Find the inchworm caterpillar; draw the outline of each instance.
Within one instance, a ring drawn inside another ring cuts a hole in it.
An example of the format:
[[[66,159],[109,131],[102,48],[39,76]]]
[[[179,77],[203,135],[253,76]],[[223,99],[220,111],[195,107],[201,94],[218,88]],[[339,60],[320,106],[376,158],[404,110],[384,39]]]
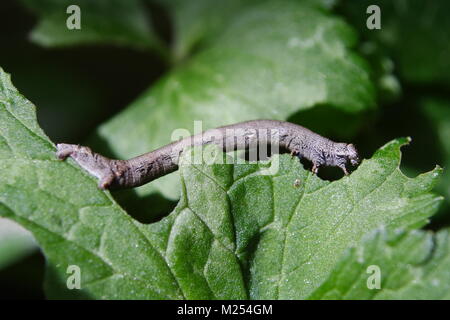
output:
[[[92,151],[87,147],[69,144],[57,144],[57,157],[62,160],[70,156],[83,168],[99,179],[99,189],[116,189],[136,187],[144,184],[177,170],[179,158],[184,149],[190,146],[196,146],[210,144],[216,144],[225,151],[236,150],[248,150],[250,146],[254,146],[260,143],[275,143],[288,150],[294,155],[306,158],[313,163],[312,172],[316,174],[321,166],[333,166],[341,168],[347,176],[346,164],[357,166],[360,160],[356,149],[353,144],[341,143],[334,142],[299,125],[287,122],[272,120],[254,120],[208,130],[204,132],[172,143],[155,150],[128,160],[120,160],[110,159]],[[254,132],[269,132],[269,134],[264,137]],[[276,138],[270,132],[276,132]]]

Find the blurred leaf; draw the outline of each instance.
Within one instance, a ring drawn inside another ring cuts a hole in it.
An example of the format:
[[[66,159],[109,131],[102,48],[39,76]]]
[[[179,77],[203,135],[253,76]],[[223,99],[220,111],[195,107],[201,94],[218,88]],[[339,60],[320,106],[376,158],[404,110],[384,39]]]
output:
[[[0,218],[0,270],[6,267],[27,255],[31,253],[36,248],[36,244],[33,238],[29,232],[11,221],[6,219]]]
[[[155,0],[158,2],[167,8],[172,20],[174,32],[174,38],[173,53],[175,61],[179,61],[185,58],[195,49],[199,47],[203,47],[223,32],[225,26],[233,20],[234,16],[240,14],[240,11],[247,10],[253,6],[265,1],[257,0],[229,0],[225,1],[205,0],[187,1],[181,0]],[[325,9],[330,8],[335,4],[336,0],[300,0],[303,4]],[[153,3],[154,0],[146,0]]]
[[[423,84],[450,83],[450,21],[447,16],[450,9],[450,2],[445,0],[424,1],[420,0],[362,0],[358,1],[342,1],[343,10],[355,26],[359,30],[368,38],[376,42],[393,57],[403,78],[412,83]],[[366,12],[368,5],[378,5],[381,10],[381,30],[369,30],[366,25],[366,21],[369,16]]]
[[[185,128],[194,134],[193,120],[202,121],[203,130],[250,119],[264,118],[284,120],[298,111],[307,110],[319,105],[337,109],[348,114],[357,114],[370,109],[374,106],[374,92],[365,63],[349,49],[355,44],[355,33],[343,21],[302,2],[294,1],[267,1],[235,14],[223,33],[194,56],[171,72],[124,111],[103,125],[98,130],[94,149],[122,158],[127,158],[147,152],[171,142],[171,135],[176,129]],[[177,199],[179,195],[179,185],[175,175],[169,175],[149,185],[137,189],[140,195],[146,195],[157,190],[169,199]],[[349,124],[340,123],[335,130],[345,131]]]
[[[384,230],[380,230],[365,238],[360,245],[347,251],[328,278],[309,298],[314,299],[382,299],[386,300],[395,299],[450,299],[450,237],[447,229],[436,234],[416,230],[409,232],[388,232]],[[367,283],[369,277],[375,272],[369,269],[371,265],[379,268],[381,280],[380,289],[369,289]]]
[[[391,103],[399,98],[402,92],[401,84],[395,73],[395,66],[393,61],[379,44],[372,41],[366,41],[361,43],[359,49],[363,57],[370,63],[372,71],[372,80],[377,89],[378,96],[380,103],[385,104]]]
[[[87,44],[111,44],[124,45],[139,48],[158,48],[160,45],[150,23],[149,16],[145,14],[145,8],[140,0],[45,0],[21,0],[23,4],[36,13],[41,18],[31,35],[33,41],[43,46],[54,47]],[[71,30],[66,27],[66,20],[72,15],[65,12],[70,5],[79,5],[81,12],[81,30]]]
[[[441,151],[444,158],[444,162],[443,165],[445,170],[443,176],[438,185],[438,190],[442,192],[445,196],[447,201],[450,203],[450,131],[450,100],[439,99],[435,98],[434,99],[428,98],[423,101],[422,103],[425,114],[431,121],[432,125],[436,128],[436,132],[441,146]]]
[[[381,226],[414,228],[422,226],[435,211],[440,199],[429,192],[439,175],[438,169],[412,179],[405,176],[399,170],[400,148],[408,139],[394,140],[378,150],[370,160],[365,160],[353,174],[331,183],[320,179],[302,168],[298,160],[287,155],[274,156],[270,162],[236,165],[226,164],[198,165],[189,162],[190,152],[184,153],[180,165],[183,195],[176,209],[167,217],[156,223],[145,225],[130,218],[112,199],[108,193],[97,189],[95,180],[71,161],[57,161],[54,154],[55,148],[36,123],[34,106],[16,91],[6,74],[0,72],[0,215],[16,221],[31,231],[44,251],[48,261],[46,288],[50,298],[186,298],[195,299],[220,298],[305,298],[322,283],[346,248],[357,243],[366,232]],[[81,268],[82,290],[66,290],[67,268],[71,264]],[[218,152],[215,159],[220,160],[223,154]],[[206,147],[204,156],[212,151]],[[301,181],[299,186],[293,185],[296,180]]]

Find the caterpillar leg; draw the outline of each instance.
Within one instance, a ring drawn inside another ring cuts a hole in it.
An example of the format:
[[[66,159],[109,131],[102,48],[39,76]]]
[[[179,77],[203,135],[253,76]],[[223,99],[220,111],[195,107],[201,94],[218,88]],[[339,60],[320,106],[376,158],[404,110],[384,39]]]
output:
[[[64,160],[72,154],[81,148],[79,145],[66,144],[62,143],[57,145],[57,150],[56,155],[58,159],[63,160]]]
[[[349,173],[346,168],[345,164],[341,165],[338,167],[343,171],[345,175],[349,175]]]
[[[318,174],[318,173],[320,166],[319,164],[314,163],[312,168],[312,172],[314,175]]]

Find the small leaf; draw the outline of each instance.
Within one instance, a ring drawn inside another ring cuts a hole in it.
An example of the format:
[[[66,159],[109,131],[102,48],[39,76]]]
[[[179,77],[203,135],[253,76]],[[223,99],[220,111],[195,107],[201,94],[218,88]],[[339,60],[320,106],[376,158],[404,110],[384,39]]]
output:
[[[93,1],[89,0],[21,0],[23,4],[36,13],[40,18],[38,24],[32,32],[31,37],[33,41],[43,46],[54,47],[85,44],[115,44],[147,49],[156,47],[160,45],[149,21],[149,16],[145,14],[145,8],[140,0],[97,0]],[[72,5],[77,5],[81,12],[81,29],[70,30],[65,24],[72,13],[67,13],[67,8]]]
[[[336,267],[327,279],[309,298],[314,299],[382,299],[386,300],[395,299],[412,299],[416,300],[431,299],[450,299],[450,238],[448,230],[441,231],[436,234],[422,231],[414,231],[408,232],[379,230],[366,237],[358,246],[347,251],[339,261]],[[371,285],[369,277],[376,274],[369,268],[374,266],[378,269],[380,280],[380,288],[376,288]]]

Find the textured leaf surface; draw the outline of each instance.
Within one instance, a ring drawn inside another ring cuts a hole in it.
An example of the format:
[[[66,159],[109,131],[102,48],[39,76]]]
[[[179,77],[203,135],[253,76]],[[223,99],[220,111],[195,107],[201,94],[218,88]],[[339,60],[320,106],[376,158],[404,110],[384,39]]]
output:
[[[410,232],[388,232],[382,229],[365,238],[361,245],[348,251],[340,260],[337,266],[325,282],[312,294],[311,299],[422,299],[450,299],[450,236],[447,230],[434,234],[427,232],[414,230]],[[373,275],[373,271],[367,272],[370,266],[378,266],[380,273],[380,289],[369,289],[367,285],[368,278]]]
[[[365,63],[350,50],[356,39],[353,30],[341,20],[302,2],[294,1],[266,1],[252,6],[247,10],[239,11],[227,25],[225,30],[205,47],[160,81],[124,111],[100,127],[98,131],[99,142],[95,149],[103,151],[106,145],[110,152],[120,158],[127,158],[153,150],[170,142],[172,131],[185,127],[193,134],[193,120],[201,120],[205,129],[252,119],[264,118],[285,120],[294,113],[320,105],[331,106],[347,114],[358,113],[373,107],[374,95]],[[176,176],[170,175],[138,190],[142,196],[157,188],[166,197],[174,199],[179,198],[179,188]]]
[[[97,181],[69,160],[64,162],[55,160],[54,146],[37,126],[33,105],[17,92],[4,72],[0,76],[0,173],[0,215],[16,221],[32,232],[48,259],[46,290],[49,297],[134,298],[199,298],[305,298],[323,282],[346,248],[357,243],[369,231],[380,226],[413,228],[423,225],[435,211],[440,199],[429,192],[439,175],[438,169],[412,179],[405,176],[399,171],[400,149],[407,139],[395,140],[378,150],[370,160],[365,160],[353,174],[331,183],[320,179],[302,168],[298,160],[287,155],[275,156],[267,163],[234,165],[217,163],[210,165],[191,164],[188,151],[184,154],[179,172],[183,187],[182,197],[175,211],[159,222],[146,225],[133,220],[113,201],[108,192],[97,190]],[[67,268],[70,264],[81,267],[82,290],[66,290]],[[263,174],[270,168],[276,168],[280,168],[272,175]],[[215,159],[223,159],[219,152]]]
[[[40,20],[31,35],[32,40],[43,46],[64,46],[86,44],[115,44],[141,48],[149,48],[159,45],[151,27],[145,8],[140,0],[68,0],[21,0],[24,4],[39,16]],[[81,11],[81,30],[71,30],[66,27],[67,20],[71,15],[66,12],[70,5],[78,5]]]

